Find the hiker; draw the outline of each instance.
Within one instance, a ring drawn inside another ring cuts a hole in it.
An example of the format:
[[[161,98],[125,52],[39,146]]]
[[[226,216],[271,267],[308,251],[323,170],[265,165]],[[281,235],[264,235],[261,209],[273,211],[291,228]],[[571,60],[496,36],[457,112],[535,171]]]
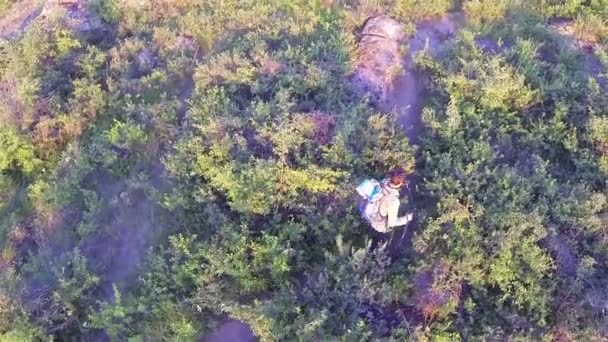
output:
[[[362,213],[365,219],[369,222],[373,229],[380,233],[388,233],[395,227],[403,226],[409,223],[413,217],[412,212],[400,217],[399,218],[398,213],[400,205],[399,191],[406,183],[406,175],[402,168],[389,172],[388,178],[380,182],[373,180],[366,180],[357,187],[357,191],[365,200],[361,208]]]

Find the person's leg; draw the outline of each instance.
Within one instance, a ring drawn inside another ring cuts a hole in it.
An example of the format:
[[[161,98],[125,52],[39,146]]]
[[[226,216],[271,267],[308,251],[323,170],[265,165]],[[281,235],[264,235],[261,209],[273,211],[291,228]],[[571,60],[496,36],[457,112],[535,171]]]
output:
[[[391,233],[382,233],[370,228],[370,235],[372,239],[371,248],[373,250],[377,248],[379,246],[385,243],[390,240]]]

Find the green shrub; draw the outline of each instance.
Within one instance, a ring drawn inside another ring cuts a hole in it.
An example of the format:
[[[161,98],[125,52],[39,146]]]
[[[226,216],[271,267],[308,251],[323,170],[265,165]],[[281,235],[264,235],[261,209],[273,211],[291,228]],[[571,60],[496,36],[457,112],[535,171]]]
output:
[[[131,123],[126,123],[118,121],[115,121],[111,129],[107,132],[107,136],[110,143],[120,148],[129,149],[127,150],[135,149],[139,146],[144,145],[147,139],[147,136],[144,130],[139,126],[135,124]]]
[[[127,333],[126,327],[131,323],[131,319],[127,317],[129,313],[128,308],[123,307],[122,302],[122,297],[115,284],[113,285],[114,295],[114,302],[110,304],[106,303],[102,303],[100,311],[89,315],[90,326],[95,329],[102,329],[113,339],[125,338],[124,337]]]
[[[395,0],[394,10],[397,16],[413,21],[418,21],[443,15],[453,8],[454,4],[452,0],[434,0],[430,1],[412,0]]]
[[[507,11],[512,5],[514,1],[494,0],[471,0],[463,3],[463,10],[467,18],[471,23],[478,24],[489,24],[506,19]]]
[[[121,10],[119,1],[115,0],[89,0],[88,4],[90,9],[94,13],[107,23],[117,23],[120,18],[121,14]]]
[[[64,29],[60,29],[54,32],[55,43],[56,57],[60,58],[64,57],[72,50],[81,47],[81,43],[73,37],[73,33],[68,30]]]
[[[24,177],[29,177],[39,170],[42,163],[36,156],[34,152],[34,146],[28,141],[26,137],[20,135],[10,128],[5,127],[0,134],[0,145],[2,148],[0,151],[0,172],[8,175],[14,180],[18,182],[22,181]]]

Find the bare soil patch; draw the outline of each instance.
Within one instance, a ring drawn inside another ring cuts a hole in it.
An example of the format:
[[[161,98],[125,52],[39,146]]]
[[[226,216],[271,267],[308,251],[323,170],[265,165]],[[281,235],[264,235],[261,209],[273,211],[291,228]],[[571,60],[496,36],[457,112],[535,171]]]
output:
[[[441,17],[423,21],[416,26],[416,32],[408,38],[403,25],[388,16],[382,15],[368,19],[362,30],[358,47],[358,66],[353,77],[354,86],[361,92],[370,96],[371,101],[379,110],[387,112],[395,111],[398,115],[398,122],[410,140],[415,143],[420,129],[420,118],[424,96],[424,87],[422,75],[417,72],[413,57],[418,53],[427,50],[433,56],[440,54],[444,47],[447,40],[454,36],[463,19],[461,15],[456,13],[452,13]]]
[[[0,18],[0,38],[5,39],[11,39],[17,35],[30,25],[29,24],[39,16],[43,7],[40,0],[23,0],[14,4],[10,9],[6,11],[6,15]]]
[[[584,57],[584,63],[588,73],[594,78],[603,89],[608,88],[608,80],[606,76],[606,68],[595,53],[599,49],[606,48],[600,44],[594,36],[579,33],[576,29],[574,20],[565,18],[559,18],[554,20],[549,24],[551,29],[556,33],[564,38],[564,42],[568,47],[581,53]]]
[[[412,143],[416,143],[420,129],[421,122],[420,118],[425,96],[425,92],[423,78],[417,70],[414,61],[414,56],[426,49],[433,56],[438,56],[443,52],[447,41],[455,35],[462,21],[462,17],[458,14],[449,14],[442,17],[424,21],[417,25],[416,32],[408,41],[407,53],[404,58],[404,72],[396,76],[390,85],[387,99],[382,109],[386,111],[395,111],[398,115],[398,122]]]
[[[97,17],[89,11],[87,0],[24,0],[10,7],[5,16],[0,19],[0,39],[13,39],[23,33],[35,20],[44,20],[45,23],[58,23],[70,29],[85,35],[89,35],[103,31],[107,29],[106,25]]]
[[[375,105],[380,107],[388,100],[391,74],[403,67],[404,62],[402,57],[401,48],[406,44],[406,33],[402,24],[386,15],[381,15],[367,19],[360,35],[360,39],[357,52],[358,66],[354,74],[353,79],[354,85],[361,93],[369,95],[371,100]]]

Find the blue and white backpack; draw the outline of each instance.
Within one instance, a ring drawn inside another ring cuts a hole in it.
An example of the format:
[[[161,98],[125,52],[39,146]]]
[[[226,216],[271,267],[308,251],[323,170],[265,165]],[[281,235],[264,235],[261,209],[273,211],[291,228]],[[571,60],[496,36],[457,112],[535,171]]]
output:
[[[386,220],[386,218],[380,215],[380,204],[384,194],[382,187],[380,182],[374,179],[366,179],[357,186],[356,191],[365,200],[359,205],[359,210],[363,217],[372,224],[382,222]]]

